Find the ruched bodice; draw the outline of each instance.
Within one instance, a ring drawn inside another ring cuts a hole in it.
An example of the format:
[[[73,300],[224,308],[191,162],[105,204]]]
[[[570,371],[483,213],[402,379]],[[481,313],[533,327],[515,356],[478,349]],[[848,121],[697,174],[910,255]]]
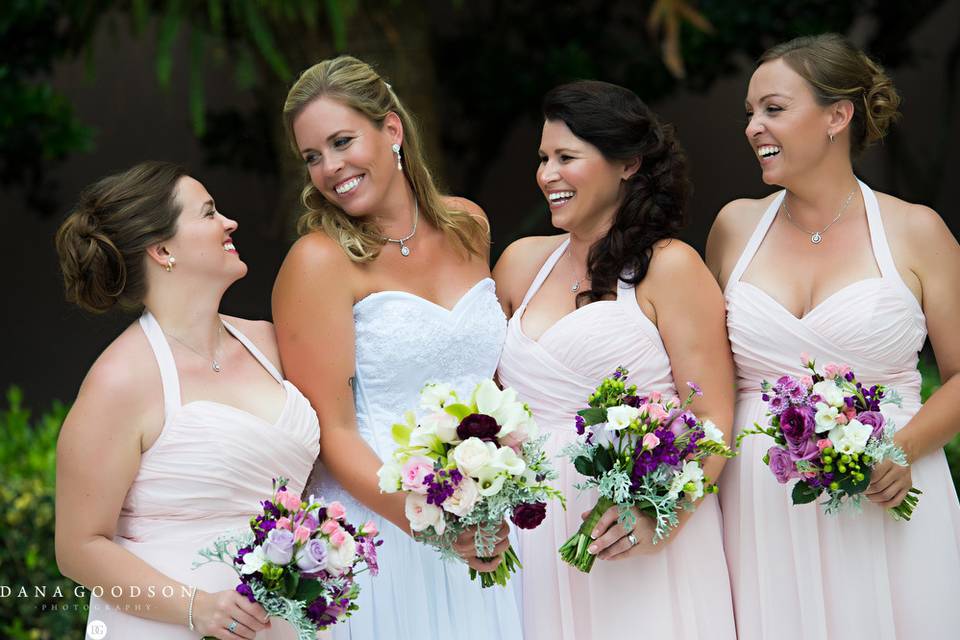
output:
[[[721,543],[721,524],[716,497],[708,495],[677,538],[664,546],[660,554],[617,561],[598,561],[590,574],[583,574],[560,560],[557,550],[581,524],[580,514],[591,509],[597,500],[596,491],[582,492],[574,487],[583,479],[566,459],[554,458],[559,476],[555,483],[567,496],[567,511],[550,504],[545,522],[537,529],[521,531],[519,553],[524,566],[523,607],[525,640],[585,640],[618,637],[641,621],[645,636],[681,639],[733,639],[734,630],[728,578]],[[631,381],[644,393],[656,391],[668,397],[676,393],[669,356],[655,324],[640,310],[634,287],[619,281],[616,300],[594,302],[579,308],[560,319],[535,341],[524,332],[522,322],[526,308],[568,246],[568,238],[547,259],[510,321],[498,375],[503,385],[514,388],[529,406],[542,430],[549,435],[546,452],[554,457],[575,438],[574,417],[600,382],[621,366],[628,368]]]
[[[758,640],[775,636],[789,640],[825,640],[829,638],[945,638],[954,636],[960,617],[952,602],[960,588],[960,511],[942,450],[915,461],[911,468],[913,483],[924,492],[911,523],[895,522],[873,503],[865,502],[863,512],[825,516],[817,504],[792,506],[789,485],[779,485],[761,459],[772,442],[756,435],[745,440],[740,455],[728,463],[719,487],[725,526],[725,541],[740,639]],[[927,335],[923,310],[898,273],[887,241],[876,195],[861,181],[872,250],[881,276],[853,282],[826,298],[801,318],[797,318],[765,291],[740,279],[769,231],[786,192],[778,193],[758,224],[730,276],[725,292],[729,336],[738,372],[738,397],[734,424],[740,429],[768,421],[759,390],[761,380],[773,381],[783,374],[802,375],[801,353],[806,353],[821,366],[829,362],[849,364],[863,384],[885,384],[897,390],[904,400],[901,408],[890,412],[897,429],[905,426],[920,408],[920,375],[917,369],[918,355]],[[870,589],[849,588],[869,583]]]
[[[375,292],[356,303],[353,310],[356,352],[355,404],[359,434],[383,460],[395,449],[390,430],[406,410],[416,409],[422,387],[429,382],[447,382],[467,393],[478,380],[493,377],[503,344],[507,322],[495,294],[494,280],[486,277],[469,289],[451,310],[403,290]],[[481,589],[479,582],[470,581],[466,564],[442,561],[436,551],[411,539],[408,535],[361,504],[320,466],[315,470],[313,491],[330,499],[339,499],[347,505],[349,517],[361,520],[371,517],[378,523],[384,543],[379,552],[380,575],[372,580],[367,573],[360,576],[360,609],[347,622],[332,629],[336,639],[390,638],[396,640],[429,640],[454,637],[470,640],[520,640],[520,620],[512,583],[506,588]]]
[[[180,382],[172,352],[156,319],[147,311],[139,320],[159,364],[164,400],[164,423],[159,437],[141,456],[140,466],[124,500],[117,524],[115,542],[173,579],[209,592],[231,589],[238,583],[237,573],[225,565],[209,564],[193,570],[199,549],[210,546],[219,535],[246,527],[250,517],[258,512],[260,502],[272,494],[274,477],[285,476],[292,491],[301,492],[319,452],[319,426],[315,412],[297,388],[286,380],[250,340],[226,321],[224,326],[285,390],[285,401],[280,415],[272,424],[244,410],[218,402],[202,400],[181,404]],[[109,637],[165,640],[198,637],[182,625],[164,624],[132,616],[107,606],[99,598],[91,597],[90,618],[105,621]],[[293,631],[278,620],[271,629],[258,634],[257,638],[286,638]]]

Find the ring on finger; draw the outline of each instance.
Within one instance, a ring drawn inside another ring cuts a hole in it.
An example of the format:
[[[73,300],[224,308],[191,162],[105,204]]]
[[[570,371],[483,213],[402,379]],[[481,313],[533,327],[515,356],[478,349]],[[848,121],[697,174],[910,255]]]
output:
[[[231,622],[226,628],[228,632],[233,633],[234,633],[237,628],[239,624],[237,620],[233,619]]]
[[[626,537],[629,542],[631,547],[635,546],[638,542],[638,541],[633,532],[630,532]]]

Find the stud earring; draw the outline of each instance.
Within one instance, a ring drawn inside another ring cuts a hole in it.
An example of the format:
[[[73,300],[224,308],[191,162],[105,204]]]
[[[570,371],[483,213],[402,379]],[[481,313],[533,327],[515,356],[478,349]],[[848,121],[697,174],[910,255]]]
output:
[[[167,257],[167,262],[164,268],[167,272],[171,272],[175,266],[176,262],[175,258],[172,256]]]
[[[391,148],[393,152],[396,156],[397,164],[397,170],[402,172],[401,155],[400,153],[401,149],[400,144],[394,143]]]

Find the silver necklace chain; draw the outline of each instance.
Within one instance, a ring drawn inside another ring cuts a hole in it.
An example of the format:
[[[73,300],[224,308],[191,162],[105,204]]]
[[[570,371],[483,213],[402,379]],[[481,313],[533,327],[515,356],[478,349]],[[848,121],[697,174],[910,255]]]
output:
[[[571,272],[575,280],[573,285],[570,287],[570,291],[574,293],[578,292],[580,288],[582,280],[587,279],[587,274],[580,278],[576,278],[576,272],[574,268],[572,252],[568,246],[566,253],[570,259],[571,265]]]
[[[411,249],[404,244],[416,234],[419,215],[419,203],[415,199],[415,213],[412,231],[404,237],[399,239],[395,239],[384,236],[381,236],[383,240],[390,243],[398,243],[400,247],[400,251],[402,256],[406,257],[410,255]]]
[[[214,372],[219,373],[223,370],[217,355],[222,346],[223,323],[221,322],[218,328],[218,332],[217,345],[212,356],[202,353],[176,336],[165,331],[163,333],[176,341],[183,346],[205,359],[211,359],[211,367]]]
[[[792,217],[786,202],[786,197],[785,195],[781,205],[786,215],[789,222],[794,226],[809,236],[811,243],[815,245],[821,243],[823,234],[835,223],[840,219],[850,203],[858,187],[854,187],[848,195],[838,210],[836,215],[831,222],[826,225],[822,230],[812,232],[807,230],[794,221]]]

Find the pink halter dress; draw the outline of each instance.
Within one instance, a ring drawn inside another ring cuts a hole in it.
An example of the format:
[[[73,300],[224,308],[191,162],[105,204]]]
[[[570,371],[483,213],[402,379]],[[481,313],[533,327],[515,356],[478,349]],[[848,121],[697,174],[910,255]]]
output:
[[[772,443],[768,437],[750,436],[739,456],[728,463],[720,482],[725,548],[729,565],[739,637],[743,640],[774,638],[783,640],[957,638],[960,630],[960,509],[943,451],[928,455],[912,464],[912,483],[924,492],[911,522],[896,522],[879,507],[864,500],[863,512],[826,516],[818,504],[791,505],[791,484],[779,485],[761,458]],[[785,191],[774,199],[748,242],[725,287],[728,330],[738,372],[738,397],[734,424],[742,429],[767,420],[759,389],[762,380],[774,381],[783,374],[802,375],[800,355],[804,351],[820,365],[830,362],[849,364],[861,382],[893,387],[903,396],[903,405],[892,417],[901,429],[920,408],[920,376],[916,364],[927,333],[921,306],[898,274],[885,236],[877,199],[870,188],[861,183],[874,255],[882,276],[854,282],[826,299],[799,319],[761,289],[740,279],[765,237],[779,209]]]
[[[522,563],[522,601],[525,640],[580,640],[632,637],[720,640],[735,638],[728,577],[722,548],[721,521],[716,495],[707,496],[680,533],[655,554],[616,561],[597,560],[590,575],[582,573],[560,560],[557,549],[581,526],[580,514],[594,507],[597,492],[580,492],[573,486],[583,479],[566,459],[554,459],[560,476],[555,485],[567,495],[567,512],[555,503],[548,506],[547,519],[535,530],[521,530],[519,552]],[[658,391],[668,397],[676,392],[669,359],[656,326],[640,310],[633,287],[620,281],[616,300],[594,302],[579,308],[559,320],[536,341],[524,334],[521,322],[526,308],[567,247],[567,239],[548,258],[510,321],[498,374],[503,385],[514,388],[530,407],[543,432],[549,435],[547,451],[552,457],[576,437],[573,418],[600,381],[622,365],[630,371],[630,380],[645,392]]]
[[[225,564],[207,564],[193,570],[193,562],[201,559],[196,551],[209,546],[222,533],[247,527],[250,517],[258,512],[259,502],[271,496],[273,477],[288,477],[290,490],[301,492],[319,452],[319,426],[316,414],[307,400],[242,333],[224,321],[224,325],[285,390],[286,400],[279,418],[272,424],[239,408],[212,401],[200,400],[182,404],[179,379],[173,355],[158,322],[148,311],[139,320],[154,352],[161,374],[165,415],[163,430],[153,445],[142,455],[139,469],[122,505],[114,541],[170,578],[210,593],[233,588],[239,583],[236,572]],[[106,637],[142,640],[189,640],[199,638],[199,633],[189,631],[186,624],[171,624],[140,618],[91,594],[88,621],[98,620],[106,624]],[[257,634],[258,639],[295,638],[293,631],[284,621],[275,620],[271,628]],[[179,589],[172,597],[182,597]]]

